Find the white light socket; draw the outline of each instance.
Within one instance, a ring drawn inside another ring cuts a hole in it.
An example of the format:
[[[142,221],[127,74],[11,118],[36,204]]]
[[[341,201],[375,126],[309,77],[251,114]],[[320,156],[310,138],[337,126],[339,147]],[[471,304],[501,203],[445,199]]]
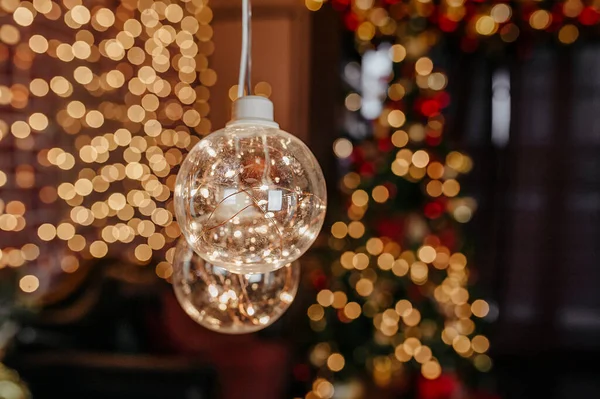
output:
[[[227,126],[232,126],[246,124],[269,126],[270,127],[279,128],[279,126],[274,120],[274,112],[273,103],[265,97],[259,96],[244,96],[234,101],[232,111],[232,117],[231,121],[227,123]]]

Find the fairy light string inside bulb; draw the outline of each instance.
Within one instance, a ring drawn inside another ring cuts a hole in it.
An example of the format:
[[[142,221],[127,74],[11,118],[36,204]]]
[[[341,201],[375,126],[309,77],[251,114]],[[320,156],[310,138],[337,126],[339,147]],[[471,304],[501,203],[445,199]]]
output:
[[[280,129],[274,118],[273,103],[264,96],[244,95],[244,87],[250,95],[251,55],[250,1],[242,0],[242,46],[238,87],[238,97],[233,104],[232,117],[224,129],[208,135],[191,150],[178,173],[175,192],[175,210],[183,235],[196,253],[206,261],[237,273],[263,273],[275,270],[298,259],[314,242],[323,224],[326,207],[326,187],[322,172],[315,157],[305,144],[296,137]]]
[[[200,325],[217,332],[231,334],[241,334],[255,332],[267,327],[273,323],[285,313],[295,298],[299,284],[300,272],[300,265],[295,262],[273,272],[261,274],[235,274],[217,266],[207,263],[194,252],[185,241],[181,240],[176,247],[173,259],[173,272],[172,281],[177,300],[187,314]]]
[[[246,112],[239,112],[239,103],[234,104],[234,114],[230,124],[238,124],[250,116],[255,116],[252,110],[266,108],[260,114],[265,120],[274,123],[273,118],[272,105],[268,104],[263,100],[259,98],[252,98],[251,74],[252,64],[252,30],[251,25],[252,9],[250,0],[242,0],[242,47],[240,61],[240,68],[238,86],[238,99],[245,97],[244,88],[246,89],[249,99],[243,100],[247,106]],[[252,207],[256,207],[263,215],[265,219],[270,219],[277,231],[281,244],[281,250],[283,253],[283,239],[276,220],[266,211],[261,207],[261,203],[247,190],[243,189],[224,198],[223,201],[232,196],[240,194],[246,194],[252,203],[247,205],[234,215],[233,219],[245,210]],[[271,165],[271,160],[267,141],[267,137],[263,135],[262,140],[265,163],[261,186],[249,188],[252,190],[258,189],[263,190],[267,190],[273,184],[269,177],[269,173]],[[239,150],[239,141],[236,136],[236,150]],[[213,226],[205,230],[205,233],[217,227]]]

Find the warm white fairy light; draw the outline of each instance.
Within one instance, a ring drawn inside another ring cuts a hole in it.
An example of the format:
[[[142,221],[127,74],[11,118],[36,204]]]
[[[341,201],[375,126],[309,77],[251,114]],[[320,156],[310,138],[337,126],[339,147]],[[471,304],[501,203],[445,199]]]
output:
[[[2,235],[0,267],[23,265],[51,255],[58,241],[82,258],[97,258],[124,253],[129,260],[143,264],[163,252],[181,233],[173,218],[173,206],[170,198],[175,182],[174,171],[183,159],[183,153],[198,141],[197,135],[210,132],[208,88],[216,82],[216,74],[208,66],[208,58],[213,50],[211,22],[212,13],[207,0],[173,1],[119,1],[110,9],[97,2],[36,0],[31,2],[1,1],[0,6],[5,13],[0,30],[0,63],[14,65],[9,80],[0,83],[0,105],[11,112],[3,113],[0,122],[0,146],[7,152],[16,151],[10,162],[0,164],[0,230]],[[71,261],[66,270],[76,268]]]

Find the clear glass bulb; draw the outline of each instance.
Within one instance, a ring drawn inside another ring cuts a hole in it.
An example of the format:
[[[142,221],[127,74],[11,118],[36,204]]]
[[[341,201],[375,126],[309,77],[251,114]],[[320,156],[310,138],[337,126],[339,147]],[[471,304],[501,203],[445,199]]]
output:
[[[272,271],[298,259],[314,242],[323,224],[326,208],[326,186],[322,171],[315,157],[305,144],[293,135],[274,127],[242,124],[230,126],[209,135],[200,141],[191,151],[182,164],[176,180],[175,195],[175,212],[183,234],[194,250],[208,262],[217,264],[233,272],[244,273],[259,273]]]
[[[232,273],[206,262],[194,252],[184,239],[181,239],[176,248],[173,264],[172,284],[177,298],[184,311],[196,322],[213,331],[231,334],[239,334],[255,332],[273,324],[290,306],[296,295],[300,278],[300,266],[297,261],[270,273],[245,275]]]

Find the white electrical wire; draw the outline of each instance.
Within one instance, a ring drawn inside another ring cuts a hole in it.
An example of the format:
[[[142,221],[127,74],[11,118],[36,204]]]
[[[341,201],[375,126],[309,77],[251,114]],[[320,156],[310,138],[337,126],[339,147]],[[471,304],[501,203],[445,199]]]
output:
[[[251,0],[248,0],[248,24],[247,28],[248,36],[248,49],[247,56],[246,91],[247,95],[252,95],[252,9]]]
[[[249,4],[249,0],[242,0],[242,41],[240,65],[238,85],[238,98],[244,97],[244,91],[249,60],[250,54],[249,48],[250,44],[249,31],[250,9]]]

